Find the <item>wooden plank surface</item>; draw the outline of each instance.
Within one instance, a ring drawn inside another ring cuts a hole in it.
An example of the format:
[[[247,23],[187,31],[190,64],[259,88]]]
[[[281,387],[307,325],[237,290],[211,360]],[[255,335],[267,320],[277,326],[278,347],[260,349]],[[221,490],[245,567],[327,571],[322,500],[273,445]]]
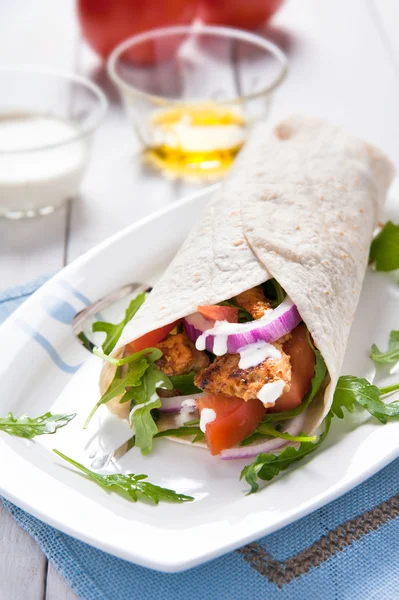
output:
[[[61,576],[56,570],[52,563],[48,563],[46,581],[45,600],[77,600],[77,596],[69,587]]]
[[[44,598],[46,570],[46,560],[39,548],[27,532],[19,528],[0,502],[0,599],[5,600],[38,600]]]
[[[380,33],[388,55],[395,68],[397,77],[399,77],[399,47],[398,24],[398,4],[397,0],[367,0],[368,8],[375,24]]]
[[[138,148],[117,97],[98,60],[80,40],[72,0],[60,2],[49,0],[0,2],[0,63],[41,63],[72,69],[75,65],[80,72],[91,77],[104,88],[111,102],[110,112],[95,138],[91,163],[83,185],[80,199],[73,204],[68,227],[65,208],[48,218],[21,223],[0,222],[0,272],[2,288],[59,268],[111,234],[141,217],[166,205],[193,187],[164,180],[143,170],[137,159]],[[287,52],[290,63],[290,74],[284,85],[275,95],[272,112],[274,118],[296,111],[323,116],[382,146],[399,166],[399,121],[397,114],[399,63],[399,45],[396,28],[399,16],[399,4],[394,0],[289,0],[265,32]],[[72,600],[76,597],[26,533],[19,529],[8,514],[0,506],[0,600]]]

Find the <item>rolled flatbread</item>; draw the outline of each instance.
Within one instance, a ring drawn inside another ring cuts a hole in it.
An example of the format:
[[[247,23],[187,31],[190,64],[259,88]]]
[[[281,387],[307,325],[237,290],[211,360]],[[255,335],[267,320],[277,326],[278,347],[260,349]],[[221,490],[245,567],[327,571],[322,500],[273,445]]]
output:
[[[258,127],[239,156],[231,172],[210,201],[201,220],[193,229],[180,250],[135,317],[124,330],[119,347],[155,329],[195,312],[198,306],[216,304],[258,285],[272,277],[278,281],[295,304],[326,364],[330,382],[312,403],[307,415],[306,432],[314,430],[329,410],[359,298],[368,260],[370,243],[394,172],[392,164],[379,150],[326,122],[303,116],[293,116],[275,126],[265,124]]]

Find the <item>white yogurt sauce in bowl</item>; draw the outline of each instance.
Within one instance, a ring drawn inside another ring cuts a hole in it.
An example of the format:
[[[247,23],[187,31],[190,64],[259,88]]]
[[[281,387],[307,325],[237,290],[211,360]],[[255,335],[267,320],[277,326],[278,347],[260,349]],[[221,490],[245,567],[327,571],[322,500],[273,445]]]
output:
[[[76,196],[88,161],[90,145],[95,130],[104,118],[107,108],[107,100],[101,89],[89,80],[81,76],[44,67],[26,66],[0,66],[0,216],[14,219],[48,214],[67,200]]]
[[[74,123],[55,117],[36,114],[0,114],[0,215],[15,218],[49,213],[68,199],[76,196],[87,163],[89,148],[88,138],[80,136],[80,131]]]

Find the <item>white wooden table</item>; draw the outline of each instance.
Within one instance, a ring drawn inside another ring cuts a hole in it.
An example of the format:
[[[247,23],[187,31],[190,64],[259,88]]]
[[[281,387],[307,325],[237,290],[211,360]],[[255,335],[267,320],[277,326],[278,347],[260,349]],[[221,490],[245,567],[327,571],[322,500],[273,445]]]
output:
[[[399,19],[399,3],[395,0],[287,0],[267,34],[289,54],[290,76],[276,96],[272,112],[275,117],[298,111],[325,117],[381,146],[399,168],[399,39],[396,32]],[[143,171],[137,158],[132,134],[121,109],[114,100],[106,120],[96,135],[93,157],[79,200],[46,218],[24,222],[0,222],[0,288],[16,285],[39,275],[55,271],[116,231],[149,213],[169,204],[188,191],[186,185],[169,182]],[[80,39],[73,0],[58,2],[51,0],[4,0],[0,5],[0,64],[35,63],[75,70],[91,77],[102,86],[112,101],[111,89],[100,63]],[[0,600],[72,600],[75,596],[29,536],[17,526],[0,505]]]

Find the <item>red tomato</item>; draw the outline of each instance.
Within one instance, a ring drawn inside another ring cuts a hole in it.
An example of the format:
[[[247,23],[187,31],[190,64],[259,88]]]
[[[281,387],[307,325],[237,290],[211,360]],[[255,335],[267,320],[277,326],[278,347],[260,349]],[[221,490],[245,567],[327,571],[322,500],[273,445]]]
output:
[[[279,8],[284,0],[200,0],[197,14],[200,19],[206,23],[213,24],[218,24],[247,29],[254,29],[259,27],[273,15]]]
[[[278,399],[273,407],[268,410],[271,412],[279,412],[291,409],[300,405],[310,386],[314,374],[315,360],[315,354],[307,339],[307,328],[302,324],[295,328],[292,332],[292,337],[283,346],[284,351],[290,356],[292,371],[291,387],[289,391],[285,393]]]
[[[205,434],[207,443],[212,455],[216,455],[225,449],[230,448],[237,444],[253,432],[262,420],[266,411],[265,407],[258,399],[246,401],[240,398],[221,395],[210,395],[197,399],[197,405],[201,413],[204,408],[209,408],[214,410],[216,414],[215,420],[207,424]]]
[[[205,318],[211,320],[218,321],[222,321],[224,320],[233,323],[238,323],[238,308],[233,307],[213,305],[207,306],[198,306],[197,311]]]
[[[154,346],[161,341],[175,328],[179,321],[175,321],[175,322],[157,329],[153,331],[148,333],[126,345],[126,350],[128,354],[132,354],[150,347]]]
[[[149,0],[78,0],[78,12],[81,29],[85,38],[93,49],[104,58],[122,41],[136,34],[155,28],[188,23],[193,19],[196,4],[196,0],[168,0],[156,2]],[[140,63],[150,63],[154,58],[154,49],[152,45],[148,44],[137,49],[137,53],[129,53],[129,57]]]

